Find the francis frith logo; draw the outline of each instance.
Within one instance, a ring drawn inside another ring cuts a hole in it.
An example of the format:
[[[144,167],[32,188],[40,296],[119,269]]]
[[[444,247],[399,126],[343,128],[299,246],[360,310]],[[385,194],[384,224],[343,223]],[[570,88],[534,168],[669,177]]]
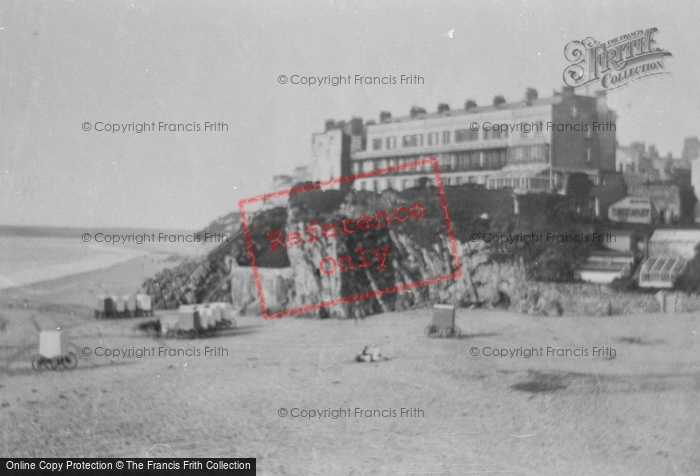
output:
[[[613,90],[627,85],[633,81],[658,74],[668,74],[663,58],[672,57],[671,53],[656,46],[654,35],[658,32],[658,28],[649,28],[620,36],[605,42],[601,42],[589,37],[581,41],[573,41],[566,45],[564,52],[566,58],[571,64],[565,69],[563,77],[565,84],[571,87],[580,87],[597,84],[601,91]]]

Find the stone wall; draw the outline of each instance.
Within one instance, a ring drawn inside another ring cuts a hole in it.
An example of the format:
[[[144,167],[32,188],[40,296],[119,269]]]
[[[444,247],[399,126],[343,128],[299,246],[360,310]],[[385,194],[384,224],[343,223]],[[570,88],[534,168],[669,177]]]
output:
[[[292,268],[258,268],[258,271],[265,300],[266,307],[269,314],[286,309],[295,304],[294,277],[294,272]],[[252,267],[239,267],[234,264],[231,269],[231,300],[235,308],[242,314],[261,315],[261,310]]]
[[[314,316],[344,318],[361,317],[377,312],[429,307],[436,303],[451,304],[461,307],[473,305],[507,309],[531,315],[596,316],[662,313],[660,299],[652,293],[615,292],[606,286],[584,283],[552,283],[527,281],[524,265],[488,260],[478,249],[479,245],[469,243],[458,245],[463,272],[461,277],[379,297],[382,304],[376,309],[361,300],[328,307],[323,311],[317,310],[305,313]],[[325,298],[333,298],[339,290],[338,281],[320,278],[314,274],[313,260],[291,268],[260,268],[259,272],[269,313],[310,304],[316,304]],[[231,271],[231,294],[233,303],[242,313],[260,315],[260,308],[252,270],[248,267],[234,267]],[[395,266],[396,278],[405,282],[416,277],[415,269],[424,268],[425,275],[448,270],[449,266],[432,259],[446,251],[438,250],[424,250],[424,256],[416,256],[415,268]],[[700,312],[700,296],[681,293],[670,293],[675,299],[675,312]],[[404,243],[407,254],[418,255],[409,243]],[[667,312],[673,312],[672,306],[673,298],[667,298]],[[310,252],[320,256],[320,248]],[[301,253],[298,260],[304,259]]]

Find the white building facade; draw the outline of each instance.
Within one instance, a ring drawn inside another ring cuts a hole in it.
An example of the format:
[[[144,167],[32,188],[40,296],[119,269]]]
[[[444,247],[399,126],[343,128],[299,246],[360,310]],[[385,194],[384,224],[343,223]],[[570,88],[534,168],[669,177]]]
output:
[[[360,173],[413,162],[436,156],[444,185],[459,185],[463,183],[481,184],[489,188],[511,188],[518,193],[558,190],[563,186],[565,173],[584,172],[597,184],[602,171],[615,172],[615,115],[607,107],[604,97],[575,96],[570,89],[549,98],[483,107],[433,113],[385,120],[377,124],[368,124],[366,128],[366,149],[351,153],[352,173]],[[416,186],[423,176],[434,186],[435,176],[430,167],[424,166],[358,179],[353,183],[356,190],[382,191],[390,188],[400,190]],[[612,125],[606,132],[602,124]]]

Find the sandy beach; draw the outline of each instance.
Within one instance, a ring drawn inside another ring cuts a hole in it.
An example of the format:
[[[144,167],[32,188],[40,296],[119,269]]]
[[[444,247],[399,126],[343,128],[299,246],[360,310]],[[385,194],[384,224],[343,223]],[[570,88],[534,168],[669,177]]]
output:
[[[537,475],[663,475],[698,474],[700,433],[700,317],[696,315],[651,315],[597,318],[553,318],[526,316],[507,312],[458,310],[457,322],[464,334],[458,339],[429,339],[423,331],[431,316],[428,310],[376,315],[361,321],[286,318],[270,321],[254,316],[238,317],[238,328],[213,338],[178,340],[147,337],[134,327],[148,318],[97,321],[92,314],[93,296],[103,289],[132,293],[143,278],[169,264],[164,258],[140,257],[111,268],[0,292],[0,312],[8,324],[0,334],[0,452],[11,457],[257,457],[259,475],[471,474],[482,473]],[[29,362],[37,350],[37,328],[62,327],[79,361],[76,370],[35,372]],[[588,350],[588,356],[524,356],[523,350],[546,348]],[[359,364],[353,358],[365,345],[378,345],[386,361]],[[520,356],[494,357],[494,349],[521,350]],[[114,348],[128,353],[127,357],[106,355]],[[29,309],[8,305],[28,299]],[[596,355],[592,349],[615,349]]]

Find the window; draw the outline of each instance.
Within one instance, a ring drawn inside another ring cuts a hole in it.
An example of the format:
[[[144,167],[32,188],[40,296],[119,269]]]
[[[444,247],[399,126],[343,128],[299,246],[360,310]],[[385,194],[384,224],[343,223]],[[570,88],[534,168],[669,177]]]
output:
[[[354,162],[353,165],[353,174],[355,174],[360,173],[361,169],[361,162]]]
[[[413,135],[408,135],[403,137],[402,143],[403,147],[419,147],[423,145],[423,134],[415,134]]]
[[[520,131],[520,138],[527,139],[533,137],[533,136],[538,137],[542,135],[543,129],[543,121],[539,121],[536,123],[524,123]]]
[[[374,180],[373,183],[373,191],[378,192],[379,190],[379,182],[378,180]]]
[[[445,145],[450,144],[451,140],[451,131],[443,131],[443,145]]]
[[[475,141],[478,140],[478,130],[474,131],[470,129],[464,129],[460,130],[455,130],[455,142]]]
[[[373,146],[373,150],[381,150],[382,148],[382,139],[380,138],[374,138],[372,142]]]
[[[506,165],[507,161],[507,153],[506,149],[498,149],[494,150],[489,150],[484,152],[484,160],[483,167],[489,169],[497,169],[501,168]]]
[[[452,167],[451,156],[450,154],[438,154],[438,163],[440,168],[445,171],[450,171]]]
[[[430,146],[438,145],[438,137],[439,137],[437,132],[433,132],[435,133],[429,133],[427,136],[427,145]]]
[[[396,147],[396,137],[389,137],[387,138],[386,139],[386,148],[389,150],[395,149]]]
[[[468,151],[466,152],[461,152],[456,154],[456,170],[471,170],[479,168],[481,164],[480,159],[480,151]]]
[[[362,181],[360,185],[361,190],[366,190],[367,186],[367,182],[366,181]]]
[[[512,147],[508,149],[508,163],[511,164],[536,163],[544,163],[548,162],[547,152],[548,153],[547,145],[542,144],[537,145]]]
[[[388,189],[392,189],[394,184],[393,179],[387,179],[387,187]]]
[[[484,129],[484,140],[490,140],[506,139],[508,136],[508,129],[504,127],[498,130],[491,129],[488,131]]]

